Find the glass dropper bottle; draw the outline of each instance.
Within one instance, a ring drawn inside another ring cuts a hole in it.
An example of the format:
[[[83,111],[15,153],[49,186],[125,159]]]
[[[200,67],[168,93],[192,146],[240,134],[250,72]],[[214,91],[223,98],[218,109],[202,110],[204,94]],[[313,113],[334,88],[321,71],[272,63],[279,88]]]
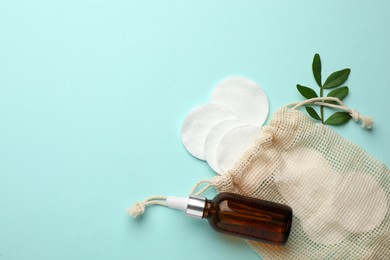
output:
[[[206,218],[213,229],[219,232],[226,234],[240,237],[246,239],[280,245],[286,244],[291,229],[292,219],[292,210],[289,206],[269,201],[262,200],[226,192],[222,192],[211,200],[201,196],[191,195],[187,198],[175,197],[171,196],[166,198],[166,206],[185,211],[186,215],[197,218]]]

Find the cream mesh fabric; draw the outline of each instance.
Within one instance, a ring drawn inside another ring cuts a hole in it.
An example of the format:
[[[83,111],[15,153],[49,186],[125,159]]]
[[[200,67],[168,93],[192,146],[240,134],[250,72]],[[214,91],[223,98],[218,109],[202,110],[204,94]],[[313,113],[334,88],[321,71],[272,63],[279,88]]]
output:
[[[348,141],[326,126],[313,123],[308,117],[298,110],[283,108],[274,114],[269,126],[263,127],[261,136],[256,142],[242,157],[228,174],[215,177],[209,182],[221,192],[225,191],[286,204],[292,207],[294,215],[293,224],[289,239],[285,246],[276,246],[258,242],[246,241],[254,250],[265,259],[390,259],[390,212],[389,208],[390,188],[390,173],[385,165],[369,155],[365,151]]]

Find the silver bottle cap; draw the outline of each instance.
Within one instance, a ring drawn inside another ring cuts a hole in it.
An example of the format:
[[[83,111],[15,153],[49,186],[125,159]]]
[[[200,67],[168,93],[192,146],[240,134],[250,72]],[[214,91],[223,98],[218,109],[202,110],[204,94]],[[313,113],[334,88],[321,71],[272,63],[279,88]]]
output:
[[[187,216],[190,216],[196,218],[202,218],[203,216],[204,209],[206,204],[206,199],[207,198],[194,195],[189,195],[188,201],[187,204],[187,208],[185,212]]]

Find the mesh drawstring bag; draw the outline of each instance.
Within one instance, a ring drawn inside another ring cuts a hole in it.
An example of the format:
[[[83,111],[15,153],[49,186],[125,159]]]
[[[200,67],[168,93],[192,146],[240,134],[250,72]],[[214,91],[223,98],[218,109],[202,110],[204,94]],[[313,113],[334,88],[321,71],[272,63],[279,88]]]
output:
[[[390,172],[384,164],[369,155],[365,151],[342,137],[326,125],[316,124],[296,108],[302,105],[311,104],[325,105],[316,99],[312,99],[301,103],[292,108],[285,107],[275,113],[267,126],[262,128],[261,136],[226,175],[215,177],[208,182],[220,192],[227,191],[243,195],[286,204],[293,208],[294,218],[289,240],[285,246],[277,247],[263,243],[247,241],[250,246],[265,259],[390,259],[390,214],[389,207],[390,185]],[[372,121],[347,108],[341,103],[338,105],[326,104],[349,112],[355,121],[361,120],[364,127],[371,128]]]
[[[327,126],[315,123],[296,108],[305,105],[325,105],[348,112],[355,121],[361,121],[364,127],[371,128],[373,121],[349,109],[337,98],[315,98],[280,109],[273,116],[268,126],[263,127],[260,136],[227,174],[199,182],[194,189],[193,194],[200,183],[206,182],[208,184],[196,194],[200,194],[213,185],[220,192],[230,192],[289,205],[293,210],[293,223],[289,239],[284,247],[250,241],[246,241],[255,251],[265,259],[390,259],[390,213],[389,208],[390,186],[390,172],[384,164],[369,155],[365,151],[342,137]],[[164,197],[153,197],[130,208],[130,213],[135,216],[144,212],[145,206],[152,204],[165,205]],[[338,102],[338,104],[324,103],[325,100]]]

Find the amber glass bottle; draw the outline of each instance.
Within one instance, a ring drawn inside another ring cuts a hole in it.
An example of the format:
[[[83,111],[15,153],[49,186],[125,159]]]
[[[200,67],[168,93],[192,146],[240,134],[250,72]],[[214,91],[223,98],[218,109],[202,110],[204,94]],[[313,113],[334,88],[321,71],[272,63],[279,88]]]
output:
[[[205,205],[202,218],[207,218],[210,224],[216,231],[236,236],[247,239],[281,245],[285,244],[288,238],[290,232],[292,221],[292,209],[288,206],[281,204],[252,198],[230,193],[219,193],[213,200],[205,200]]]
[[[292,221],[292,210],[289,206],[273,202],[247,197],[232,193],[223,192],[217,195],[214,199],[210,200],[200,196],[191,195],[187,198],[183,198],[170,196],[166,199],[166,206],[185,211],[186,215],[197,218],[207,218],[210,224],[216,231],[246,239],[264,242],[278,245],[282,245],[286,243],[290,232]]]

